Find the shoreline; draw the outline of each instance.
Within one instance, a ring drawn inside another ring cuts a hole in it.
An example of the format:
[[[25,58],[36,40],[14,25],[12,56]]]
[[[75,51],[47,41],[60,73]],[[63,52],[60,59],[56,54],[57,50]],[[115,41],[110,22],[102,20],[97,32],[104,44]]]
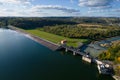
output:
[[[17,28],[12,26],[8,26],[9,29],[14,30],[17,32],[21,33],[28,38],[33,40],[42,45],[54,51],[57,50],[60,45],[54,43],[49,41],[36,36],[32,34],[26,32],[22,30],[18,29]]]

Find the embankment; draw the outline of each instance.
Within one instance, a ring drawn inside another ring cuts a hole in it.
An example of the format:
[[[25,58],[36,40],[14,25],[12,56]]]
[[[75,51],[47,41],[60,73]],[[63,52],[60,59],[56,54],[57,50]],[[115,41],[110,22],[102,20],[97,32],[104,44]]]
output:
[[[25,32],[25,31],[12,26],[8,26],[8,28],[14,30],[23,34],[27,37],[45,46],[52,50],[58,50],[56,49],[60,46],[59,45],[49,41],[41,38],[29,33]]]

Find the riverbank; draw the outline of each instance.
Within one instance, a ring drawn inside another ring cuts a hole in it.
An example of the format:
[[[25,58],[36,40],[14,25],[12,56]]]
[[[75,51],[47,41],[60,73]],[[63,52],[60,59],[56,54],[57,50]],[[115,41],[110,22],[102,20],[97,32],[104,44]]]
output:
[[[12,26],[8,26],[8,28],[16,31],[23,34],[27,37],[45,46],[52,50],[56,50],[60,45],[53,43],[49,41],[36,36],[32,34],[28,33],[23,30]]]

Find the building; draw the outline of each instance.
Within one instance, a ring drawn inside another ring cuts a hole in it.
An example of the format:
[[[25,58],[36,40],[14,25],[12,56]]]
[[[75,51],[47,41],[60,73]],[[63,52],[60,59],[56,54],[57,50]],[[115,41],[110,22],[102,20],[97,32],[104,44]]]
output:
[[[66,44],[67,42],[67,40],[63,40],[62,39],[61,44]]]
[[[97,67],[100,74],[112,75],[113,73],[113,68],[108,64],[103,64],[105,63],[101,64],[98,64]]]

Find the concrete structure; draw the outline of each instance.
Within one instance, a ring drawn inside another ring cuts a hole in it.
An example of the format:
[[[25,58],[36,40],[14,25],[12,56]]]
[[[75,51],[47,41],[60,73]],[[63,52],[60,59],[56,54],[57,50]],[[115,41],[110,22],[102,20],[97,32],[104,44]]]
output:
[[[96,59],[95,61],[97,65],[99,64],[103,64],[103,62],[99,60]]]
[[[82,56],[82,60],[83,60],[90,63],[92,62],[92,59],[88,56],[90,55],[84,55],[86,56]]]
[[[110,65],[106,64],[98,64],[97,67],[100,74],[111,75],[113,74],[113,70],[111,66],[110,68]]]
[[[78,54],[82,56],[87,54],[84,53],[79,51],[79,49],[76,49],[72,47],[67,46],[63,44],[64,45],[61,45],[58,49],[58,50],[63,49],[65,49],[65,52],[69,52],[67,51],[73,52],[73,55],[76,54],[74,55]]]

